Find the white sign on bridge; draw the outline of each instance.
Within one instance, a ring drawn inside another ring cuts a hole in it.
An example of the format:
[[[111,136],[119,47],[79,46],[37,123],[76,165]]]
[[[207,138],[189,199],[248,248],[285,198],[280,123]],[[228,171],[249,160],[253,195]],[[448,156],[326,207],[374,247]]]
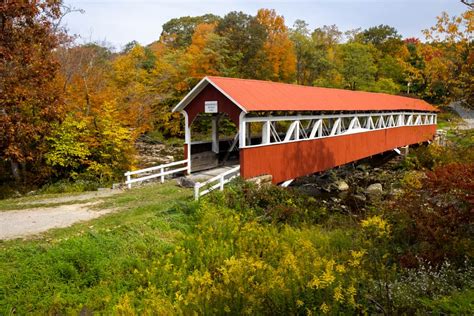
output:
[[[216,101],[205,101],[205,113],[218,113],[218,102]]]

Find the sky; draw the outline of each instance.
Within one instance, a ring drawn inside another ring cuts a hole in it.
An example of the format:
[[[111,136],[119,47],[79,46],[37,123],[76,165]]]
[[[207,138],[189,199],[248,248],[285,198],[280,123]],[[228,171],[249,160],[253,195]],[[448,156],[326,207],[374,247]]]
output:
[[[161,26],[170,19],[185,16],[195,16],[211,13],[222,16],[231,11],[241,11],[254,16],[259,8],[275,9],[278,14],[285,17],[286,25],[291,27],[296,19],[305,20],[311,29],[325,25],[335,24],[343,31],[358,28],[364,29],[375,25],[386,24],[394,27],[405,37],[417,37],[423,39],[421,31],[435,24],[436,18],[443,10],[452,15],[458,15],[468,8],[457,0],[302,0],[276,0],[272,1],[254,0],[153,0],[106,0],[94,1],[84,0],[80,1],[64,0],[65,4],[84,11],[84,13],[74,12],[65,17],[64,21],[70,33],[78,35],[78,42],[93,42],[107,43],[119,51],[128,42],[135,40],[144,46],[158,39],[161,33]]]

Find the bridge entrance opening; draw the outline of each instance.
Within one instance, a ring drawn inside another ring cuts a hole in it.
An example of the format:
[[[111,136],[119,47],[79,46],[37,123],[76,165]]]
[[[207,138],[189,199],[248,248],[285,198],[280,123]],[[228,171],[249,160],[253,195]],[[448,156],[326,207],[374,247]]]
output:
[[[191,172],[206,170],[221,167],[239,165],[239,158],[238,129],[226,113],[199,113],[190,125],[190,145],[188,151],[190,155],[191,165]]]

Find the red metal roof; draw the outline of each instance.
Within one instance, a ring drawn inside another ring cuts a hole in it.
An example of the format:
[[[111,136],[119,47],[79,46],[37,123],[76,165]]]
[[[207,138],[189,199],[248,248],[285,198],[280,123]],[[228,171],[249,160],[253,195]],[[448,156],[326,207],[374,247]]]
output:
[[[328,88],[303,86],[299,85],[256,80],[231,78],[210,76],[207,79],[217,88],[239,106],[247,112],[254,111],[361,111],[384,110],[405,110],[428,111],[439,111],[423,100],[381,93],[377,93]]]

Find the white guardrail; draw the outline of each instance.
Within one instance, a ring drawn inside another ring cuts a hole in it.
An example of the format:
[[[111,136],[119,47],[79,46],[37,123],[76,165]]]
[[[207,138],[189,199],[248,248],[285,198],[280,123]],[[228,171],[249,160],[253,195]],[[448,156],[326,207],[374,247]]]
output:
[[[166,175],[170,175],[171,174],[188,170],[189,162],[188,158],[187,160],[183,160],[169,163],[147,168],[134,171],[129,171],[124,174],[126,178],[126,182],[125,183],[130,190],[132,183],[140,182],[159,177],[161,177],[161,183],[163,183]],[[161,171],[158,173],[154,173],[143,177],[137,178],[133,178],[130,176],[134,175],[156,171],[157,170]],[[171,167],[179,166],[180,165],[185,165],[184,167],[168,170],[164,170]]]
[[[194,190],[194,196],[197,201],[201,196],[202,196],[218,188],[222,191],[224,189],[224,185],[240,175],[240,166],[237,166],[204,182],[200,183],[195,183]],[[203,187],[204,191],[200,191]],[[214,184],[212,183],[217,182]]]

